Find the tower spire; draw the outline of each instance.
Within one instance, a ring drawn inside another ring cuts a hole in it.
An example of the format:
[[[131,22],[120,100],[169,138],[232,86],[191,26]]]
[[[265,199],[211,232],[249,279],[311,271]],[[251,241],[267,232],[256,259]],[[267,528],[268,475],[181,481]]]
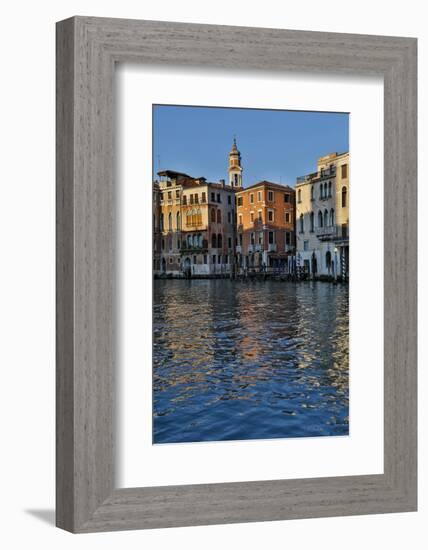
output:
[[[243,169],[241,163],[241,156],[240,152],[237,147],[236,140],[236,135],[233,135],[233,141],[232,148],[229,154],[229,165],[228,169],[229,179],[229,183],[232,187],[237,188],[242,188],[242,175]]]

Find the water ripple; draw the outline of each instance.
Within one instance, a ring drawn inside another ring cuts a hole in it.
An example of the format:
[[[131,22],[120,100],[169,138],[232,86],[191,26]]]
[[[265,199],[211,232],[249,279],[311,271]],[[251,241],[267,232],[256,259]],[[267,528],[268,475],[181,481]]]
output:
[[[154,443],[320,436],[325,435],[347,435],[349,430],[348,351],[348,287],[323,283],[279,283],[273,281],[247,284],[225,280],[156,280],[154,284],[153,392],[154,412]]]

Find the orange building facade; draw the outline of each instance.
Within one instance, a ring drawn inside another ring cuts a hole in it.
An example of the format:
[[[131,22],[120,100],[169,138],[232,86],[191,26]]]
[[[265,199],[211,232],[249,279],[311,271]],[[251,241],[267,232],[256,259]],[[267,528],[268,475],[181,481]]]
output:
[[[262,181],[249,187],[236,192],[237,234],[236,248],[237,264],[240,270],[254,269],[262,271],[275,269],[287,273],[294,273],[295,237],[295,192],[292,187],[266,181]]]
[[[175,171],[167,170],[158,172],[159,179],[153,184],[153,269],[155,274],[177,276],[194,276],[227,275],[232,272],[235,260],[235,190],[223,181],[216,183],[207,182],[205,178],[195,178]]]
[[[234,139],[229,155],[228,172],[228,181],[208,182],[203,177],[195,178],[186,174],[170,170],[158,171],[159,179],[153,184],[153,270],[156,275],[187,276],[233,275],[250,271],[277,271],[284,274],[295,274],[295,221],[295,189],[289,186],[266,181],[262,181],[244,189],[241,156]]]

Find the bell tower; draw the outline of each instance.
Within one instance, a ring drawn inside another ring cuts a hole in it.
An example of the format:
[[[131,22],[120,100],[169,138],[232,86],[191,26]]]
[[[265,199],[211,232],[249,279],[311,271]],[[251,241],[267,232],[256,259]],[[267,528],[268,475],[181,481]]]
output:
[[[237,188],[242,188],[242,173],[243,169],[241,165],[241,156],[240,152],[237,148],[236,142],[236,138],[234,138],[232,148],[229,154],[229,165],[228,169],[229,179],[229,183],[232,187]]]

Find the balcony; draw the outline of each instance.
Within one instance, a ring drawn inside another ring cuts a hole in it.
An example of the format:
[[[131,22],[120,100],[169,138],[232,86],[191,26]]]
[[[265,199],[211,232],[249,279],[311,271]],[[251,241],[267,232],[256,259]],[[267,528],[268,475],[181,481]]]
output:
[[[238,245],[236,247],[236,253],[237,253],[241,254],[242,252],[242,246]]]
[[[340,226],[337,225],[324,227],[319,227],[315,229],[316,236],[321,240],[349,241],[349,228],[347,224],[344,224]]]
[[[315,232],[317,237],[319,238],[330,237],[334,236],[336,233],[336,226],[326,226],[322,227],[319,227],[315,228]]]
[[[262,249],[262,245],[260,244],[256,244],[255,246],[255,250],[256,252],[260,252]]]
[[[334,166],[328,169],[324,169],[319,172],[312,173],[302,176],[296,177],[296,183],[299,184],[311,182],[321,179],[334,177],[336,174],[336,170]]]
[[[318,173],[316,172],[302,176],[300,176],[296,178],[296,182],[297,184],[304,183],[310,181],[318,176]]]
[[[268,251],[271,252],[276,252],[277,250],[277,244],[275,243],[269,243],[268,246]]]
[[[254,244],[250,244],[249,246],[248,244],[248,253],[253,253],[254,251]]]
[[[180,252],[182,255],[203,253],[207,253],[208,251],[208,242],[204,241],[202,246],[186,244],[182,244],[181,249],[180,247]]]
[[[336,170],[334,166],[332,168],[326,169],[320,171],[319,177],[324,178],[334,177],[336,174]]]

